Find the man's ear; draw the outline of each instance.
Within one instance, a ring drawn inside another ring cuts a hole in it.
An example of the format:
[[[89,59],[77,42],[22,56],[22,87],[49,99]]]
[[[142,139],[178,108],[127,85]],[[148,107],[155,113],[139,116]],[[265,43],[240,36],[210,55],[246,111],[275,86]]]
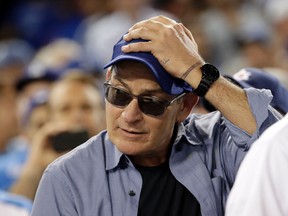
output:
[[[112,75],[112,67],[110,67],[107,69],[106,76],[106,81],[110,80]]]
[[[199,97],[192,93],[188,93],[183,97],[182,102],[182,107],[180,107],[179,113],[177,118],[177,122],[179,123],[185,120],[187,117],[191,112],[193,108],[197,103],[199,99]]]

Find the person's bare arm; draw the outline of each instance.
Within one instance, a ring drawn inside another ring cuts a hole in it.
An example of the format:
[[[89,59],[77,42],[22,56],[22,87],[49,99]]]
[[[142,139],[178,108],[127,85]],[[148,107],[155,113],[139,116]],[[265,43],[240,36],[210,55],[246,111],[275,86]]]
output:
[[[66,152],[56,152],[53,148],[50,141],[50,137],[54,135],[63,131],[67,130],[67,128],[71,126],[62,122],[47,122],[34,136],[31,145],[31,149],[27,160],[24,166],[21,174],[18,180],[14,183],[10,189],[10,192],[24,196],[34,201],[35,194],[41,178],[43,173],[46,168],[51,162],[59,157]]]
[[[33,201],[35,196],[36,191],[44,170],[35,163],[31,162],[33,163],[25,164],[24,169],[21,174],[18,180],[14,183],[10,189],[10,192],[21,195]]]
[[[168,72],[175,77],[184,79],[188,83],[195,89],[199,85],[202,75],[201,69],[200,68],[205,62],[199,54],[197,45],[190,31],[182,24],[163,16],[160,16],[139,22],[129,29],[129,32],[125,35],[124,39],[128,41],[132,39],[142,38],[150,42],[141,42],[129,44],[121,49],[125,52],[133,52],[144,51],[151,52],[159,61],[166,70]],[[217,108],[227,119],[240,128],[251,134],[256,131],[256,121],[250,109],[245,92],[244,90],[232,84],[221,76],[211,87],[205,96],[207,100]],[[193,65],[195,65],[194,69],[183,78],[183,74]]]

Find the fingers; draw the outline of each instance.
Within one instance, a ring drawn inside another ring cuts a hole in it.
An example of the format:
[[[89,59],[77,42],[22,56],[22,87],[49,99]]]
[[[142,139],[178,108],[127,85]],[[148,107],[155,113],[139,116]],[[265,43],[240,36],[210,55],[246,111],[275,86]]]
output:
[[[124,38],[127,42],[133,39],[138,39],[140,38],[146,40],[151,40],[151,38],[155,38],[158,34],[157,33],[162,29],[164,29],[168,27],[173,27],[173,26],[178,24],[176,21],[164,16],[156,16],[149,19],[141,21],[133,25],[128,31]]]
[[[159,29],[162,29],[162,26],[157,26],[157,24],[156,23],[152,25],[146,23],[145,26],[140,26],[137,28],[131,30],[130,29],[128,33],[123,36],[123,38],[125,41],[129,41],[133,39],[138,39],[140,38],[144,40],[150,40],[156,37],[157,37],[157,31],[158,33]],[[163,24],[158,23],[161,25]]]
[[[154,40],[160,40],[164,41],[172,37],[170,36],[183,38],[188,37],[194,44],[195,42],[191,32],[181,23],[177,23],[176,21],[164,16],[157,16],[151,18],[147,20],[141,21],[137,23],[129,29],[128,33],[123,36],[125,41],[129,41],[133,39],[142,39],[154,42]],[[134,44],[129,47],[124,47],[122,51],[126,52],[131,51],[147,51],[151,50],[151,44],[147,44],[135,45]]]
[[[146,40],[150,40],[158,36],[160,30],[165,28],[165,25],[162,23],[157,21],[151,20],[146,20],[137,23],[132,27],[131,27],[126,35],[123,36],[124,40],[129,41],[133,39],[138,39],[140,38]]]
[[[193,36],[191,32],[190,33],[190,29],[189,31],[181,22],[180,24],[181,26],[185,32],[188,37],[195,43],[194,37]]]
[[[153,27],[157,29],[159,26],[160,25],[174,25],[178,23],[176,21],[164,16],[156,16],[149,19],[141,21],[133,25],[129,30],[129,32],[135,29],[146,26],[150,28],[154,28]]]
[[[67,126],[66,126],[61,123],[55,123],[47,122],[37,133],[33,138],[31,145],[32,145],[31,152],[29,158],[29,162],[35,165],[36,164],[44,169],[50,163],[57,158],[63,154],[55,151],[50,141],[51,136],[52,136],[60,132],[67,130]]]
[[[133,39],[140,39],[147,40],[147,42],[132,43],[122,47],[122,52],[140,52],[138,51],[147,52],[152,52],[153,54],[153,49],[159,48],[169,41],[169,38],[178,34],[176,28],[180,28],[185,35],[185,33],[182,27],[177,23],[173,20],[162,16],[158,16],[150,19],[139,22],[129,29],[129,31],[126,35],[122,36],[125,41],[129,41]]]
[[[48,122],[39,130],[38,131],[33,138],[32,144],[34,147],[34,143],[37,146],[41,146],[41,148],[51,148],[50,142],[50,138],[55,135],[65,131],[68,131],[72,126],[68,122],[60,121],[58,122],[54,121],[52,122]]]
[[[162,23],[168,25],[173,25],[178,23],[174,20],[170,18],[160,15],[161,16],[156,16],[151,18],[151,19]]]
[[[152,46],[153,46],[151,41],[146,41],[148,42],[144,42],[132,43],[121,47],[121,50],[124,52],[150,52],[152,50]]]
[[[143,39],[148,41],[144,42],[131,43],[125,46],[122,46],[122,52],[150,52],[157,58],[159,62],[165,69],[169,73],[173,76],[180,78],[183,74],[182,73],[188,69],[191,65],[191,63],[199,62],[203,61],[198,51],[198,47],[194,39],[192,34],[182,23],[178,23],[174,20],[163,16],[157,16],[137,23],[129,29],[128,33],[124,36],[124,40],[129,41],[133,39]]]

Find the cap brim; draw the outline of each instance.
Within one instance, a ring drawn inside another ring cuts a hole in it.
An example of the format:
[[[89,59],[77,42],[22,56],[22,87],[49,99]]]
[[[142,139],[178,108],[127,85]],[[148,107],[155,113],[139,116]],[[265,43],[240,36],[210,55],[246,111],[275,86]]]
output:
[[[192,88],[186,84],[186,89],[182,87],[179,87],[179,83],[178,85],[176,84],[181,82],[181,86],[185,85],[183,80],[178,79],[173,77],[162,68],[156,68],[155,66],[156,64],[150,60],[146,58],[143,56],[148,54],[142,53],[144,55],[140,57],[141,53],[137,53],[138,56],[133,55],[132,56],[130,52],[129,54],[122,55],[115,58],[105,65],[104,68],[105,69],[119,62],[124,61],[129,61],[127,60],[140,62],[146,65],[153,73],[156,79],[160,86],[165,92],[169,94],[176,95],[183,93],[185,91],[189,92],[188,91],[192,92]]]

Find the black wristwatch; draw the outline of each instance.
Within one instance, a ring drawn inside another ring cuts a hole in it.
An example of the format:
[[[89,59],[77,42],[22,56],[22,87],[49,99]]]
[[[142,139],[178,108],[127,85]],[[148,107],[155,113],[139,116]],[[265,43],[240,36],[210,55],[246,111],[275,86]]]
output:
[[[210,64],[206,63],[200,68],[202,72],[202,78],[197,88],[193,90],[194,94],[195,94],[200,97],[204,97],[207,92],[211,86],[220,76],[220,74],[217,68],[214,66]]]

